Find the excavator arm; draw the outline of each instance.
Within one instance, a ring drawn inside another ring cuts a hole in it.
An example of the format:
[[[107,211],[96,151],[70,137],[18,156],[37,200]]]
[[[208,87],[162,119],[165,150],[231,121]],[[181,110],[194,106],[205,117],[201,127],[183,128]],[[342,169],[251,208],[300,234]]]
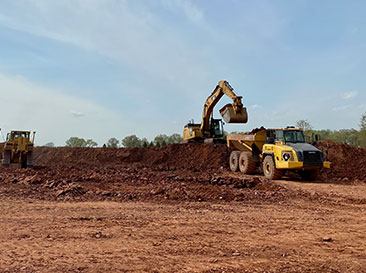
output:
[[[232,104],[228,104],[219,111],[222,116],[227,123],[246,123],[248,119],[246,108],[243,108],[242,97],[236,95],[233,89],[227,81],[220,81],[212,93],[207,99],[205,103],[203,112],[202,121],[200,129],[203,131],[210,131],[210,120],[215,106],[225,94],[227,96],[234,101]]]

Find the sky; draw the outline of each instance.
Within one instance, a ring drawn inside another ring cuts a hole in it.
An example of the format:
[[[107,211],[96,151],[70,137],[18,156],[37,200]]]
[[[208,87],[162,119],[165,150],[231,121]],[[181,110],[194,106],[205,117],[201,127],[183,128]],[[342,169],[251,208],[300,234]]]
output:
[[[13,129],[37,131],[36,144],[41,145],[50,142],[63,146],[68,138],[74,136],[94,139],[100,146],[113,136],[119,139],[132,134],[150,139],[159,134],[181,133],[185,124],[192,119],[200,123],[204,102],[220,80],[227,80],[238,95],[243,96],[243,103],[248,108],[248,124],[225,125],[225,131],[248,131],[259,126],[272,127],[284,127],[302,119],[308,120],[315,129],[358,129],[361,115],[366,112],[366,1],[351,1],[332,0],[317,1],[283,0],[274,1],[258,0],[72,0],[0,0],[0,126],[4,134]],[[224,97],[215,109],[214,116],[219,119],[218,109],[231,101]]]

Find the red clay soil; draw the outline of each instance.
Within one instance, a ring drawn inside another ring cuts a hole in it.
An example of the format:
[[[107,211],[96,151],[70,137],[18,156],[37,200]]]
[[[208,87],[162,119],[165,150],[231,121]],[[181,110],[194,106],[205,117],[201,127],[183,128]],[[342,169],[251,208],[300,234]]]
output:
[[[187,144],[183,145],[174,144],[161,148],[65,148],[54,148],[40,147],[35,149],[35,159],[36,165],[34,169],[12,169],[0,168],[0,195],[8,197],[34,198],[48,200],[113,200],[117,201],[134,200],[229,201],[256,200],[262,202],[275,202],[288,200],[302,194],[301,192],[292,192],[276,183],[267,180],[262,176],[246,176],[239,173],[233,173],[228,170],[228,161],[230,150],[224,145]],[[328,149],[329,159],[332,163],[332,169],[322,171],[323,180],[329,182],[338,181],[342,183],[366,182],[366,149],[325,141],[318,143],[319,149]]]
[[[341,181],[348,182],[352,181],[357,183],[358,181],[366,182],[366,149],[358,146],[351,146],[347,144],[340,143],[336,143],[328,140],[318,142],[317,147],[322,150],[331,163],[331,169],[324,169],[322,172],[322,176],[326,179],[331,179]]]
[[[204,145],[197,143],[190,144],[173,144],[160,148],[155,147],[151,148],[69,148],[66,147],[56,148],[40,147],[36,149],[35,156],[35,161],[38,165],[49,166],[102,166],[125,163],[139,163],[145,166],[158,166],[170,169],[182,169],[196,171],[209,170],[211,169],[216,170],[228,167],[229,149],[224,145]]]
[[[227,161],[230,152],[225,145],[186,144],[182,145],[176,144],[161,148],[130,148],[126,149],[98,148],[51,148],[41,147],[35,149],[35,159],[36,165],[34,169],[0,169],[0,195],[8,197],[34,198],[48,200],[112,200],[116,201],[135,200],[166,200],[203,201],[216,200],[220,201],[243,200],[281,200],[287,197],[287,192],[283,187],[276,185],[261,177],[234,175],[228,171]]]

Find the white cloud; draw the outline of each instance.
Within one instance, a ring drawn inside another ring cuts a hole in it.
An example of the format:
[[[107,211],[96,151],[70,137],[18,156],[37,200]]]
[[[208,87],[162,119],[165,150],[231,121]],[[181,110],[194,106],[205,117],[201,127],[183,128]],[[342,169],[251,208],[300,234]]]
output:
[[[92,138],[100,144],[106,143],[112,132],[117,137],[124,136],[127,132],[131,124],[118,112],[112,111],[94,103],[79,99],[75,97],[63,95],[33,83],[21,76],[6,76],[0,73],[0,95],[1,99],[0,110],[0,127],[5,132],[16,129],[37,131],[36,144],[41,145],[51,141],[55,142],[58,145],[63,145],[66,139],[72,136],[88,138]],[[84,113],[89,113],[81,119],[75,118],[75,115],[80,116]],[[114,126],[117,124],[124,124],[124,126]],[[78,113],[71,109],[79,109]]]
[[[249,108],[250,109],[254,109],[252,110],[259,109],[261,108],[261,106],[257,104],[252,104],[254,105],[250,105]]]
[[[73,117],[78,118],[86,116],[85,115],[85,114],[80,112],[74,111],[70,111],[70,113],[71,113]]]
[[[192,2],[188,0],[163,0],[162,3],[167,7],[173,10],[183,11],[186,16],[192,23],[199,24],[203,23],[204,19],[204,14],[202,10],[200,9]]]
[[[134,9],[132,5],[137,3],[130,1],[120,1],[110,0],[98,1],[94,0],[90,1],[81,0],[63,1],[36,0],[30,1],[20,0],[18,1],[7,1],[0,3],[0,9],[7,10],[6,14],[0,12],[0,24],[15,29],[62,42],[71,44],[80,48],[98,53],[137,71],[146,78],[149,77],[157,82],[167,81],[177,86],[185,86],[187,78],[198,81],[206,76],[208,70],[205,63],[200,61],[200,44],[190,44],[178,33],[172,30],[163,18],[145,8]],[[172,1],[160,0],[160,2],[176,10],[183,12],[188,20],[198,24],[203,22],[204,18],[203,14],[192,2],[185,0],[176,0]],[[182,92],[191,92],[185,87]]]
[[[358,91],[348,91],[350,92],[346,92],[341,96],[345,99],[350,99],[356,97],[358,95]]]

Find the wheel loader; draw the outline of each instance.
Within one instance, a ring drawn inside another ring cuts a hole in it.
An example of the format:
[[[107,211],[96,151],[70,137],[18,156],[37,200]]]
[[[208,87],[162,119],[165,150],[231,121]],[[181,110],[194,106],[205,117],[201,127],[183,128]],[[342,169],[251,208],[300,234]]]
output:
[[[251,134],[231,135],[227,135],[227,146],[234,149],[230,155],[230,169],[235,172],[240,171],[246,174],[251,174],[255,172],[259,169],[264,173],[264,176],[272,180],[280,179],[283,175],[285,171],[297,171],[303,179],[311,181],[316,179],[320,169],[325,168],[330,168],[330,163],[324,159],[324,154],[314,146],[305,142],[305,138],[302,129],[289,126],[285,128],[273,129],[261,129]]]
[[[242,102],[242,97],[236,95],[233,89],[227,81],[220,81],[210,96],[206,100],[203,111],[201,124],[190,122],[184,127],[183,134],[183,143],[194,142],[200,142],[211,143],[223,141],[224,132],[223,129],[223,123],[221,119],[213,119],[213,110],[215,106],[219,101],[225,95],[232,99],[234,103],[225,105],[220,111],[220,113],[226,123],[246,123],[248,120],[248,116],[247,111]]]
[[[31,131],[12,131],[7,134],[6,141],[0,144],[0,153],[2,161],[2,166],[6,167],[10,167],[10,166],[14,167],[29,168],[33,167],[33,152],[34,144],[35,132],[33,132],[33,136],[31,141]]]

